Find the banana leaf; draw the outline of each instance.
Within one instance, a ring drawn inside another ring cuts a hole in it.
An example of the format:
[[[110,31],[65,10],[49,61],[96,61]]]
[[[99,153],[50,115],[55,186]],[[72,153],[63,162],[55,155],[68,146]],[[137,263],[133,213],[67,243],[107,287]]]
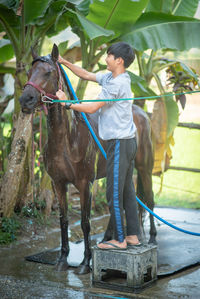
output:
[[[143,51],[148,49],[152,49],[156,51],[160,49],[174,49],[184,51],[197,47],[196,48],[200,47],[200,41],[197,37],[200,30],[200,20],[192,18],[184,17],[179,17],[171,15],[151,12],[147,13],[144,13],[133,26],[131,30],[125,35],[121,36],[121,40],[125,41],[132,45],[136,50]]]
[[[137,75],[129,71],[127,71],[131,79],[131,87],[134,94],[134,97],[142,97],[157,96],[157,95],[148,85],[146,81],[143,77]],[[152,98],[152,100],[155,100],[155,98]]]
[[[17,9],[19,5],[20,1],[21,0],[0,0],[0,4],[1,4],[5,7],[9,9],[11,9],[15,12]]]
[[[106,30],[106,29],[94,23],[89,20],[83,15],[79,12],[77,10],[76,14],[80,22],[90,39],[92,40],[98,37],[103,36],[112,36],[114,35],[114,31],[110,30]]]
[[[173,5],[174,0],[164,0],[166,1],[160,0],[149,0],[149,2],[145,11],[146,12],[151,12],[149,11],[158,12],[167,13],[171,13]]]
[[[90,5],[89,10],[90,8],[87,18],[91,21],[106,29],[115,31],[115,36],[118,36],[123,33],[129,31],[131,25],[134,24],[141,14],[146,6],[149,0],[132,1],[128,0],[103,0],[105,1],[94,0],[93,4]]]
[[[10,40],[2,39],[0,41],[0,63],[4,62],[10,59],[14,56],[14,53],[13,48],[10,42]]]
[[[7,67],[3,65],[0,65],[0,74],[5,74],[6,73],[14,75],[16,72],[16,68],[12,67]]]
[[[178,16],[183,16],[192,17],[195,15],[199,2],[199,0],[181,0],[177,1],[171,0],[164,0],[166,1],[160,0],[150,0],[146,9],[145,12],[154,11],[154,12],[167,13],[172,14]]]
[[[167,138],[171,136],[178,123],[179,115],[179,111],[177,103],[173,100],[173,97],[167,97],[165,98],[165,102],[167,117]]]
[[[179,16],[184,16],[193,17],[195,14],[197,10],[199,4],[199,0],[183,0],[181,1],[177,1],[177,5],[175,7],[173,11],[173,14]]]
[[[24,0],[24,7],[25,23],[26,25],[31,24],[35,21],[34,20],[45,15],[46,11],[47,10],[49,6],[52,1],[53,0],[33,0]]]
[[[77,9],[85,16],[87,16],[89,13],[89,5],[91,4],[91,0],[83,0],[78,6],[77,4]]]

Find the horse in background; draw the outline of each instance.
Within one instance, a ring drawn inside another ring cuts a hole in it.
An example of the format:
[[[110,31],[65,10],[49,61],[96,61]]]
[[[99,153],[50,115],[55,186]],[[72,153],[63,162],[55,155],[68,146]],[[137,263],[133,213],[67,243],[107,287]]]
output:
[[[61,240],[61,254],[56,266],[57,270],[62,271],[68,269],[67,257],[69,253],[68,222],[68,204],[66,198],[68,184],[72,184],[77,188],[80,193],[81,217],[81,227],[83,232],[85,249],[84,253],[84,257],[76,272],[79,274],[84,274],[90,271],[89,263],[91,258],[90,235],[91,188],[94,180],[105,177],[106,171],[106,161],[92,137],[85,123],[81,118],[79,113],[72,110],[67,110],[58,103],[50,104],[47,103],[46,106],[48,110],[47,121],[48,138],[44,150],[44,161],[46,170],[52,180],[55,191],[59,202],[60,214]],[[54,44],[51,54],[46,56],[39,56],[32,50],[33,62],[28,75],[28,81],[19,100],[23,113],[33,113],[35,109],[43,104],[42,100],[42,96],[48,96],[54,99],[56,92],[60,87],[61,82],[64,81],[66,86],[64,90],[70,100],[74,98],[66,81],[65,77],[57,62],[59,54],[57,46]],[[135,166],[138,172],[138,179],[137,190],[139,198],[147,204],[149,208],[153,210],[154,204],[152,186],[153,153],[151,139],[151,128],[149,119],[145,112],[138,106],[133,105],[133,117],[137,128],[138,136],[138,148],[135,162]],[[99,139],[98,132],[98,118],[97,113],[86,115],[95,133]],[[155,242],[156,230],[152,216],[150,216],[150,242]],[[112,232],[108,229],[105,235],[105,239]],[[100,140],[101,144],[105,148],[107,142]]]

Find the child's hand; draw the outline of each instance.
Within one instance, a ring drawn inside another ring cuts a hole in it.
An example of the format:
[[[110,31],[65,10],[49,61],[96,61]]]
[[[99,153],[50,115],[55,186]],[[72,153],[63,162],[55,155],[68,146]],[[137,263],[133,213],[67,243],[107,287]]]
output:
[[[67,100],[65,93],[61,90],[59,90],[56,92],[56,96],[57,96],[59,100]],[[63,102],[59,103],[63,106],[65,106],[65,102]]]
[[[59,55],[58,60],[59,63],[62,64],[64,59]]]

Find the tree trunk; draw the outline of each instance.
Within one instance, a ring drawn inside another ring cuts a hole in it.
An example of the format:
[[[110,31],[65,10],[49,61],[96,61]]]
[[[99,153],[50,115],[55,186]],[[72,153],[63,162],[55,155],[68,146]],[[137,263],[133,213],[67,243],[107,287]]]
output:
[[[20,166],[24,168],[21,172],[21,177],[19,182],[19,186],[15,186],[18,191],[16,195],[16,199],[15,206],[20,210],[28,202],[33,200],[33,183],[31,182],[32,176],[32,145],[31,138],[29,138],[29,142],[27,139],[27,143],[25,151],[25,159],[21,162],[24,163]],[[25,83],[27,80],[27,75],[25,69],[25,65],[22,61],[18,61],[16,64],[15,88],[15,102],[13,119],[17,121],[13,121],[13,132],[15,133],[16,130],[18,125],[18,119],[21,108],[20,106],[19,99],[22,93],[23,87]],[[30,132],[29,130],[30,137],[32,131],[30,126]]]
[[[52,209],[52,208],[56,203],[57,201],[56,196],[52,187],[52,184],[51,179],[46,171],[44,171],[40,185],[40,190],[39,199],[40,201],[44,201],[45,203],[44,213],[46,217],[50,216]]]
[[[88,81],[80,79],[79,80],[76,90],[77,95],[78,99],[83,100],[83,99],[85,92],[85,91],[87,87]]]
[[[16,130],[12,144],[11,151],[8,157],[8,161],[7,170],[2,179],[0,183],[0,217],[4,216],[9,218],[13,213],[19,190],[21,180],[23,175],[25,159],[26,159],[26,152],[31,136],[31,115],[26,115],[20,112],[17,123]]]
[[[76,90],[76,92],[78,99],[83,100],[83,99],[85,92],[86,89],[88,84],[88,81],[86,80],[79,79],[78,84]],[[90,62],[85,62],[87,61],[87,57],[86,56],[84,60],[83,58],[82,65],[82,67],[88,71],[88,72],[92,72],[93,70],[93,66],[90,65]],[[90,59],[93,60],[93,56],[91,56]],[[86,66],[87,64],[87,68]]]

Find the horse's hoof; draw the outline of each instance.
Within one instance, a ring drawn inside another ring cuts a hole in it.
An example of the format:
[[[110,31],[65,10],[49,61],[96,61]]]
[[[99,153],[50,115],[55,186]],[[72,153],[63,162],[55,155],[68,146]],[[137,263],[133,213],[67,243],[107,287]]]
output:
[[[66,271],[69,267],[68,263],[64,262],[58,262],[55,267],[55,270],[59,272],[64,271]]]
[[[90,273],[91,269],[90,266],[86,265],[80,265],[75,271],[75,272],[77,275],[81,275],[85,274]]]
[[[148,242],[148,244],[158,245],[157,244],[157,242],[155,238],[150,238]]]

